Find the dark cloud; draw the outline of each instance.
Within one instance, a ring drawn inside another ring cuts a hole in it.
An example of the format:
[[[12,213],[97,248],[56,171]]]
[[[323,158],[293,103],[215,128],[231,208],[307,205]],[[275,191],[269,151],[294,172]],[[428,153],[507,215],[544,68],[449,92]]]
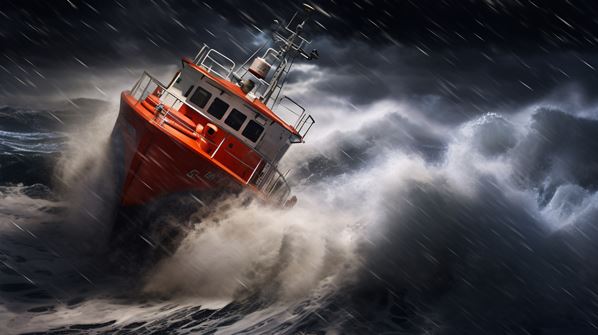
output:
[[[327,40],[315,41],[315,46],[322,51],[322,57],[316,64],[328,71],[327,76],[317,84],[317,88],[332,95],[341,96],[357,104],[364,104],[384,98],[411,100],[420,106],[429,105],[432,96],[443,101],[437,108],[422,108],[430,117],[449,122],[461,122],[484,111],[497,110],[504,112],[517,111],[520,106],[538,101],[567,86],[575,85],[578,93],[594,100],[596,95],[589,88],[598,85],[598,74],[591,63],[594,56],[593,52],[576,52],[564,49],[552,52],[526,53],[522,51],[509,51],[497,49],[456,48],[452,50],[440,50],[424,53],[416,48],[403,46],[384,46],[374,47],[362,42],[342,42]],[[562,96],[558,99],[563,103],[568,97]]]
[[[593,18],[598,10],[588,1],[552,2],[541,7],[533,2],[524,3],[516,1],[399,1],[377,0],[341,3],[329,0],[314,2],[329,15],[317,15],[318,24],[312,29],[316,35],[326,34],[341,40],[358,39],[378,44],[398,43],[417,46],[427,51],[440,48],[501,46],[510,49],[564,48],[578,50],[595,49],[598,24]],[[191,35],[207,35],[204,29],[211,29],[213,33],[219,34],[220,21],[226,21],[227,25],[248,26],[269,24],[273,18],[286,19],[295,11],[300,9],[300,2],[285,1],[272,3],[233,0],[225,1],[108,1],[96,2],[73,0],[55,3],[32,1],[6,1],[2,3],[3,21],[3,40],[5,48],[27,51],[66,46],[90,52],[97,46],[110,47],[115,38],[126,35],[139,39],[150,39],[163,46],[172,46],[172,42],[188,40]]]
[[[595,61],[598,24],[592,17],[598,8],[589,2],[577,1],[543,3],[511,1],[372,1],[344,3],[320,1],[316,4],[330,15],[318,14],[308,30],[322,57],[314,63],[327,75],[313,85],[320,93],[339,96],[356,104],[366,104],[385,98],[410,100],[430,117],[445,122],[460,122],[489,109],[516,110],[519,106],[539,100],[567,85],[577,85],[591,101],[596,94],[588,88],[598,85],[598,65]],[[120,77],[128,88],[143,69],[157,69],[163,73],[165,65],[177,65],[181,56],[193,56],[204,41],[240,62],[256,47],[256,37],[271,28],[273,19],[286,20],[301,6],[296,2],[214,1],[113,1],[93,2],[72,0],[56,3],[33,1],[5,1],[0,6],[0,94],[4,101],[28,100],[37,95],[43,96],[78,97],[83,86],[92,91],[116,86],[106,77]]]

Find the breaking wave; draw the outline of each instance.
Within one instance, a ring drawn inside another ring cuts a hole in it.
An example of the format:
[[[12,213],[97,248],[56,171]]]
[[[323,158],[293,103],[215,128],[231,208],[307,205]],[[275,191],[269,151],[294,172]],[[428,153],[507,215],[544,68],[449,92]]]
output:
[[[458,126],[425,124],[399,112],[379,113],[352,131],[336,131],[294,152],[287,162],[295,167],[291,177],[300,203],[291,210],[273,209],[239,195],[208,206],[192,199],[177,199],[176,206],[155,208],[141,216],[148,230],[133,234],[127,245],[113,244],[107,237],[114,221],[123,224],[123,216],[110,215],[113,189],[106,186],[104,140],[82,150],[71,134],[86,135],[96,139],[110,127],[111,114],[94,129],[54,129],[48,137],[39,137],[39,130],[19,130],[18,145],[27,147],[27,138],[32,140],[30,151],[20,150],[20,158],[47,153],[34,148],[51,148],[58,140],[61,156],[46,164],[53,167],[53,178],[32,182],[15,174],[0,186],[0,270],[0,327],[17,332],[112,332],[118,329],[136,332],[221,333],[374,333],[391,332],[411,334],[545,333],[586,333],[595,331],[598,321],[593,310],[598,298],[596,251],[598,205],[596,191],[598,184],[598,122],[554,109],[536,108],[510,117],[490,112]],[[160,240],[167,228],[177,231],[174,245],[165,246]],[[0,138],[3,154],[15,154],[9,143],[16,135]]]

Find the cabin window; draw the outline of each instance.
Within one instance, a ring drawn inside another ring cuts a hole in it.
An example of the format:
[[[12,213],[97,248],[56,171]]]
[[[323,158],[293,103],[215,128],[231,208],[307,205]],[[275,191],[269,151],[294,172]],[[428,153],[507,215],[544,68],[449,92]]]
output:
[[[246,115],[239,111],[235,109],[233,109],[225,121],[226,124],[235,130],[239,130],[241,126],[244,122],[247,117]]]
[[[253,120],[250,120],[247,125],[244,129],[242,133],[242,135],[246,137],[248,139],[253,142],[255,142],[258,140],[264,129],[262,126]]]
[[[207,91],[200,87],[198,87],[191,97],[189,99],[191,102],[200,108],[204,108],[208,101],[210,99],[212,95]]]
[[[191,85],[184,94],[183,96],[186,97],[188,97],[192,90],[193,90],[194,86],[195,85]]]
[[[219,98],[215,98],[208,110],[208,113],[218,119],[221,119],[227,110],[229,106],[229,105],[220,99]]]

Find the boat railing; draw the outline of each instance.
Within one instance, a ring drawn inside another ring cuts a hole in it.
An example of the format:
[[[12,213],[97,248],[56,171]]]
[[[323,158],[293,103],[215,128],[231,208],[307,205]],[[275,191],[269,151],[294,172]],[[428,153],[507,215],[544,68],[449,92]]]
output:
[[[294,127],[302,138],[306,138],[305,137],[315,122],[314,118],[309,114],[307,112],[304,107],[303,107],[292,99],[284,95],[277,103],[274,107],[276,109],[276,113],[284,120],[286,121]]]
[[[289,187],[285,177],[279,170],[275,168],[269,163],[265,163],[264,167],[260,175],[255,177],[255,185],[264,192],[267,196],[280,202],[284,202],[290,194],[290,187]]]
[[[209,73],[213,73],[224,79],[229,79],[236,66],[234,61],[218,51],[214,49],[209,48],[205,43],[193,60],[194,64],[201,66],[206,69]]]
[[[197,64],[201,63],[198,61],[203,58],[209,49],[210,49],[207,44],[204,43],[202,47],[198,52],[196,55],[193,60],[193,63]]]
[[[133,87],[130,94],[136,100],[138,104],[143,102],[152,94],[157,97],[161,102],[154,107],[155,116],[154,121],[160,126],[170,125],[174,122],[176,128],[198,139],[204,140],[212,146],[216,148],[210,155],[212,159],[219,161],[219,157],[226,155],[232,158],[250,171],[249,177],[245,178],[232,171],[234,173],[247,184],[255,186],[260,191],[269,198],[282,204],[290,194],[290,188],[284,175],[262,155],[258,152],[253,150],[260,158],[256,165],[248,163],[227,149],[224,144],[229,137],[234,135],[228,133],[217,143],[199,133],[195,129],[191,127],[172,111],[178,111],[184,104],[187,110],[198,114],[209,121],[211,118],[195,107],[187,103],[181,98],[166,90],[166,86],[145,71],[142,76]]]

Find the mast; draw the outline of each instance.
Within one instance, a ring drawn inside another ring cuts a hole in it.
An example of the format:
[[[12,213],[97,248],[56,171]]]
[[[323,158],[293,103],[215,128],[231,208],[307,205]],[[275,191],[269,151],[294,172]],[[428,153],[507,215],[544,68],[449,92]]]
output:
[[[317,57],[317,51],[313,51],[308,56],[301,47],[306,40],[301,37],[305,23],[311,18],[311,15],[314,11],[314,7],[304,3],[305,15],[301,23],[296,26],[291,36],[287,39],[275,32],[275,38],[278,37],[283,43],[279,52],[280,61],[274,74],[270,82],[270,85],[263,95],[262,100],[263,104],[267,104],[272,95],[278,86],[279,81],[280,82],[284,83],[284,80],[293,63],[295,57],[299,54],[303,55],[307,59],[312,59]],[[291,24],[297,15],[297,14],[291,19]],[[299,37],[300,39],[297,44],[296,41]]]
[[[279,25],[273,34],[273,42],[280,45],[276,49],[272,48],[268,49],[262,57],[255,58],[253,64],[245,72],[249,71],[257,77],[262,82],[268,84],[266,89],[259,98],[263,103],[267,105],[277,91],[280,92],[292,65],[295,59],[299,55],[309,60],[316,59],[319,57],[317,50],[312,50],[310,53],[304,52],[303,47],[310,43],[302,34],[305,25],[309,20],[316,9],[309,4],[303,4],[304,11],[300,18],[296,12],[287,25],[283,27],[276,19],[275,22]],[[276,66],[276,70],[268,82],[263,81],[268,71],[272,66]],[[242,66],[241,69],[252,60],[255,55],[254,53]],[[291,24],[295,23],[297,18],[301,21],[292,29]],[[258,72],[264,71],[264,73],[255,73],[256,65],[263,68],[258,70]],[[272,59],[272,65],[266,61]],[[241,82],[241,76],[236,76]]]

